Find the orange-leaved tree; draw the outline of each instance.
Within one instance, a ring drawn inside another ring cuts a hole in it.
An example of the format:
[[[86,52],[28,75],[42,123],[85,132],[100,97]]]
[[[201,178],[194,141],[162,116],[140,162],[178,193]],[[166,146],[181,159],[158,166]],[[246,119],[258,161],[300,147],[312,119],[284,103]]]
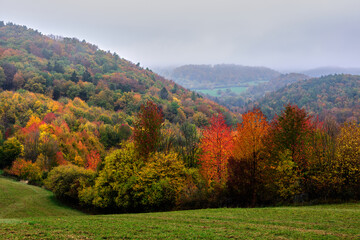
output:
[[[251,205],[254,206],[256,202],[257,186],[261,180],[260,173],[261,175],[261,166],[263,158],[262,152],[264,148],[264,141],[269,129],[269,125],[263,113],[257,108],[255,108],[251,111],[249,111],[242,116],[243,122],[237,126],[237,131],[234,143],[233,160],[245,168],[241,170],[243,175],[241,182],[247,183],[242,185],[246,188],[245,192],[250,196],[246,196],[251,200]],[[236,174],[233,169],[229,169],[231,174]],[[232,179],[230,175],[230,180]]]
[[[227,126],[225,122],[222,113],[217,116],[213,115],[210,121],[210,126],[204,128],[200,142],[200,148],[202,151],[199,161],[201,166],[200,170],[202,174],[207,181],[209,185],[213,182],[223,184],[227,181],[227,169],[228,159],[231,155],[233,147],[233,139],[232,132],[229,126]]]

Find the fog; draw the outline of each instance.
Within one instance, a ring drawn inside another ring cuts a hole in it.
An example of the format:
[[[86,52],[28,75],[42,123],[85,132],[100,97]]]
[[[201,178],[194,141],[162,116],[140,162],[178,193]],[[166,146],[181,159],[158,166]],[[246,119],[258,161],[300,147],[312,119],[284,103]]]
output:
[[[102,49],[117,52],[120,56],[147,67],[154,67],[187,64],[207,64],[230,63],[253,66],[268,66],[279,70],[294,69],[303,69],[324,66],[360,67],[360,0],[305,0],[301,1],[289,0],[214,0],[210,1],[200,0],[167,1],[163,0],[138,0],[126,1],[104,0],[100,1],[70,0],[55,1],[43,0],[0,0],[0,20],[28,26],[45,34],[51,34],[82,39],[97,45]]]

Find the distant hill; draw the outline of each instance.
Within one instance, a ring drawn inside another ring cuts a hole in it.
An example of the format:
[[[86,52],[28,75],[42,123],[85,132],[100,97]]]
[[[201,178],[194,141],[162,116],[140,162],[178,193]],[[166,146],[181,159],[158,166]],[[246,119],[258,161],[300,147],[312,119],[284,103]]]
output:
[[[159,73],[173,80],[177,83],[189,89],[205,89],[240,86],[250,82],[259,82],[268,81],[276,77],[280,76],[280,73],[274,70],[264,67],[253,67],[230,64],[219,64],[217,65],[186,65],[175,68],[167,68],[159,69]]]
[[[338,122],[344,122],[348,120],[353,120],[360,121],[360,76],[348,75],[332,75],[300,81],[282,88],[265,96],[259,101],[259,105],[264,113],[271,119],[275,114],[279,114],[283,108],[285,104],[289,103],[298,105],[299,107],[304,108],[310,113],[322,117],[328,114],[335,116]]]
[[[254,99],[259,99],[257,98],[262,97],[266,94],[264,93],[275,91],[289,84],[290,84],[303,80],[309,79],[310,77],[306,75],[298,73],[290,73],[288,74],[282,74],[279,76],[272,79],[268,82],[253,86],[247,89],[245,95]]]
[[[302,72],[302,73],[312,77],[319,77],[334,74],[345,74],[360,75],[360,68],[350,68],[332,67],[321,67],[319,68],[312,69],[305,71]]]

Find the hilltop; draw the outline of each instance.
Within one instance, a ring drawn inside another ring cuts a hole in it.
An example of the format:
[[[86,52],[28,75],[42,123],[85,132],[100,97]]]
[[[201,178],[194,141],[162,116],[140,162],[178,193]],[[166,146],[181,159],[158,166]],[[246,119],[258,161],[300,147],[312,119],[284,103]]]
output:
[[[360,76],[348,75],[340,74],[342,75],[332,75],[300,81],[284,87],[260,99],[258,103],[264,113],[269,117],[273,116],[280,113],[284,105],[288,103],[297,104],[299,107],[304,108],[312,115],[320,115],[320,117],[324,117],[326,115],[334,116],[338,122],[344,122],[348,120],[353,120],[360,121],[359,115],[360,111]]]

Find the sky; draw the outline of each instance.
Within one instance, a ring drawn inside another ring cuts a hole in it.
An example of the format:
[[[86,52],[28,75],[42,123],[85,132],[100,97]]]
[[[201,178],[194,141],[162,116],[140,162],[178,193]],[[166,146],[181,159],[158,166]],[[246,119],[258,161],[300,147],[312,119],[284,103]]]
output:
[[[77,38],[94,44],[105,50],[109,50],[135,63],[139,62],[144,67],[161,67],[188,64],[218,64],[227,63],[251,66],[265,66],[279,70],[316,68],[323,66],[360,67],[360,0],[354,0],[179,0],[75,0],[0,0],[0,20],[28,26],[43,33]]]

